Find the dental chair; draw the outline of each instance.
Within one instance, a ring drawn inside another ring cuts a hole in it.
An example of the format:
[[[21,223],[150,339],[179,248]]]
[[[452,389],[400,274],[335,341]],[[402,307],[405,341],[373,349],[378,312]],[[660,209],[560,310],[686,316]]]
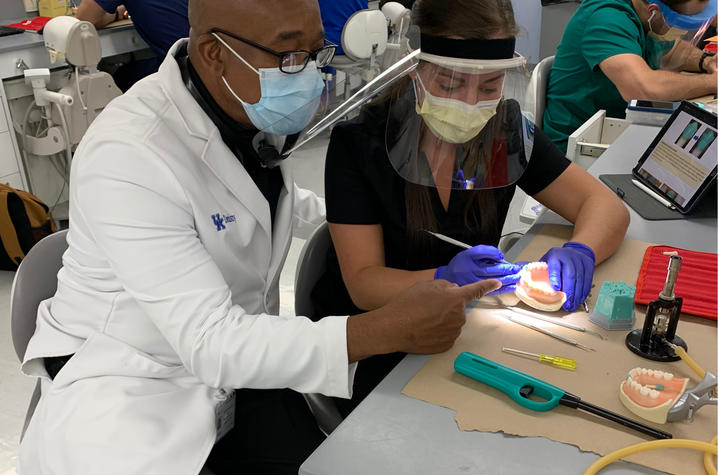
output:
[[[411,21],[411,11],[400,3],[396,2],[387,2],[381,7],[381,11],[388,20],[389,35],[386,50],[382,58],[382,69],[386,70],[389,67],[402,57],[405,52],[410,50],[407,35]]]
[[[311,299],[311,292],[319,278],[323,275],[326,267],[326,257],[331,241],[327,223],[325,222],[316,228],[312,235],[308,238],[300,254],[295,275],[295,314],[308,317],[314,316],[314,309]],[[321,431],[328,436],[343,420],[333,400],[328,396],[318,394],[303,394],[314,416]]]
[[[57,287],[57,274],[62,266],[62,255],[67,248],[66,235],[68,230],[62,230],[45,237],[33,246],[21,263],[16,273],[10,294],[11,331],[14,350],[22,363],[30,339],[35,332],[37,311],[38,307],[42,301],[53,296]],[[40,397],[40,380],[38,379],[28,407],[20,439],[23,437]]]
[[[538,128],[542,128],[543,122],[543,114],[545,109],[546,97],[546,93],[549,77],[554,61],[555,56],[549,56],[538,63],[533,71],[529,80],[525,103],[527,112],[530,112],[533,116],[532,120]]]
[[[62,256],[67,248],[67,229],[54,233],[42,239],[29,251],[17,270],[10,293],[11,332],[13,345],[18,358],[22,363],[29,342],[35,331],[37,310],[41,302],[53,296],[57,288],[57,274],[62,266]],[[324,270],[315,265],[323,261],[331,239],[325,222],[318,228],[307,242],[300,258],[300,262],[305,261],[297,273],[298,280],[302,275],[307,278],[308,287],[298,286],[306,290],[306,300],[302,301],[304,306],[311,305],[309,294],[316,280]],[[320,394],[310,394],[305,396],[321,430],[328,434],[342,420],[332,400]],[[29,403],[20,437],[21,442],[41,396],[40,382],[39,377]],[[198,475],[214,475],[205,465]]]
[[[344,54],[335,56],[330,66],[346,75],[344,82],[344,98],[348,98],[351,91],[351,77],[359,77],[359,83],[371,81],[381,70],[378,59],[382,56],[387,48],[388,36],[387,19],[380,10],[359,10],[349,18],[343,28],[341,38],[341,44]]]
[[[536,127],[541,129],[543,124],[543,116],[545,108],[546,98],[546,92],[550,73],[554,60],[554,56],[549,56],[538,63],[532,73],[529,81],[525,99],[526,111],[529,118],[533,120]],[[530,196],[527,196],[522,207],[519,218],[522,223],[531,224],[540,216],[545,212],[545,208],[540,203]]]

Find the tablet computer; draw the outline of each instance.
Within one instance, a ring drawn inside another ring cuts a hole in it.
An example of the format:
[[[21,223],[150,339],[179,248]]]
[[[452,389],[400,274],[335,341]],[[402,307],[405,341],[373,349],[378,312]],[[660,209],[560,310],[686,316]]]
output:
[[[718,166],[718,118],[715,114],[692,103],[683,101],[668,120],[633,169],[632,174],[636,179],[660,197],[667,201],[683,214],[689,213],[701,199],[715,179]]]

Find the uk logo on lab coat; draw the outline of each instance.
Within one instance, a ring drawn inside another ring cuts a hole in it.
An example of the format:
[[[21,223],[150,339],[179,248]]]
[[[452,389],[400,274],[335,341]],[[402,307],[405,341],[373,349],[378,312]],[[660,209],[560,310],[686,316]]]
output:
[[[224,215],[220,213],[215,214],[211,215],[212,220],[215,226],[217,231],[221,231],[226,229],[226,224],[236,222],[235,215]]]

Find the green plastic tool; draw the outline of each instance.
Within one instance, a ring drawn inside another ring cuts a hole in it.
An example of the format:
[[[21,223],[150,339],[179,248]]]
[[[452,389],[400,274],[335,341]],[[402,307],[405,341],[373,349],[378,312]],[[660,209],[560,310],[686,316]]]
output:
[[[651,427],[639,422],[581,400],[581,398],[534,377],[469,352],[463,352],[455,360],[454,365],[455,371],[496,388],[507,394],[517,403],[529,409],[536,411],[548,411],[560,404],[575,409],[581,409],[605,418],[658,439],[668,439],[673,438],[671,434]],[[533,400],[531,396],[537,397],[542,400]]]

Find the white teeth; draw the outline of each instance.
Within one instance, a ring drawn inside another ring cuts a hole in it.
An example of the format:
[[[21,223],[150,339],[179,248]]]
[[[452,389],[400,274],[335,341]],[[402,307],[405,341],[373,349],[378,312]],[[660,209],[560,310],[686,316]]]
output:
[[[668,372],[664,373],[664,377],[666,381],[671,381],[673,379],[674,375],[671,373],[666,373]]]
[[[655,370],[654,372],[654,376],[659,379],[663,378],[664,372],[659,370]]]
[[[650,369],[647,370],[647,375],[649,376],[653,376],[654,374],[654,370]]]
[[[644,386],[641,386],[640,389],[640,394],[646,396],[644,395],[648,395],[650,391],[650,389]]]
[[[656,390],[651,390],[649,393],[650,398],[653,399],[657,399],[659,392]]]
[[[635,368],[630,371],[630,374],[632,378],[636,377],[639,373],[638,369],[636,368]]]
[[[641,387],[641,385],[634,380],[632,380],[631,383],[631,387],[636,390],[638,391]]]

